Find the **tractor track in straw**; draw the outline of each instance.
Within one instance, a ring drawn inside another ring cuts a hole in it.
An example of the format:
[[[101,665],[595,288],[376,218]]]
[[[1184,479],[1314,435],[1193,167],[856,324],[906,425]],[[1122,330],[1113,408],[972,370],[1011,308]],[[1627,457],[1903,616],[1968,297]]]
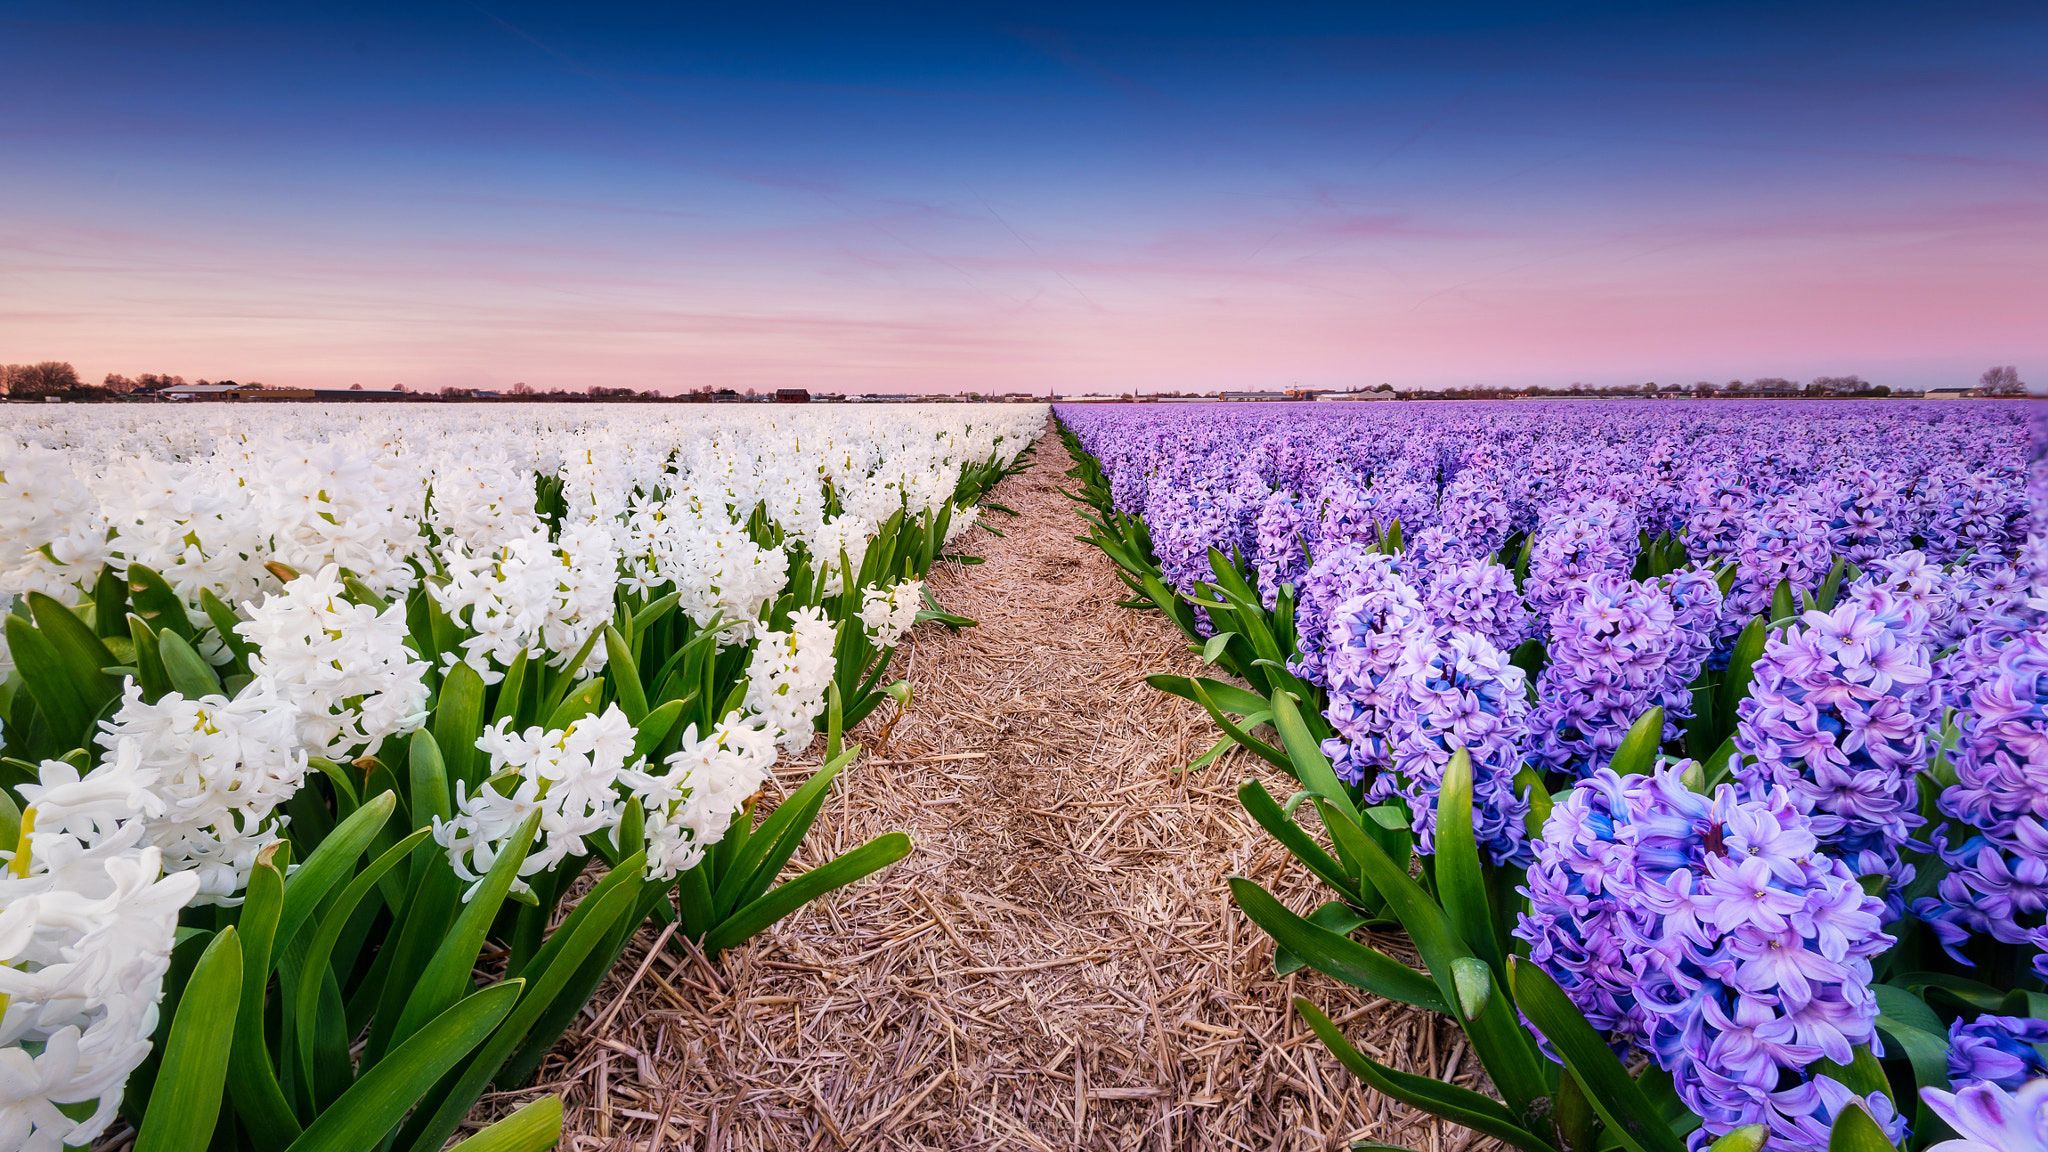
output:
[[[730,1149],[1334,1149],[1366,1137],[1430,1152],[1491,1146],[1359,1086],[1288,1007],[1297,992],[1324,1006],[1366,1053],[1396,1066],[1469,1080],[1476,1074],[1455,1028],[1312,974],[1274,976],[1271,943],[1229,903],[1226,876],[1252,875],[1305,913],[1324,895],[1237,806],[1235,784],[1264,766],[1235,753],[1191,776],[1176,773],[1214,739],[1200,708],[1147,688],[1144,673],[1196,670],[1198,662],[1166,620],[1117,606],[1125,593],[1108,559],[1074,539],[1083,526],[1062,490],[1071,458],[1049,430],[1030,470],[1005,480],[991,496],[1019,515],[992,515],[958,543],[985,563],[941,565],[930,584],[943,606],[979,621],[959,634],[922,624],[896,658],[917,699],[882,749],[870,749],[844,776],[797,863],[813,864],[890,830],[907,829],[917,846],[908,860],[801,911],[713,965],[645,930],[544,1068],[537,1088],[495,1098],[492,1112],[549,1089],[566,1096],[565,1149]]]

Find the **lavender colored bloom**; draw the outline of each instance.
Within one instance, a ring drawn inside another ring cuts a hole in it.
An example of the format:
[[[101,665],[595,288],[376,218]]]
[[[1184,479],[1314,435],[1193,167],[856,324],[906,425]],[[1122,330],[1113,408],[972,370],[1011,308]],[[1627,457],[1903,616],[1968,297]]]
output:
[[[1280,585],[1297,583],[1308,567],[1308,538],[1315,522],[1299,496],[1292,492],[1276,491],[1268,495],[1260,508],[1256,524],[1255,563],[1262,602],[1269,611],[1274,607]]]
[[[1643,1051],[1672,1077],[1680,1099],[1704,1120],[1695,1148],[1734,1128],[1761,1121],[1784,1147],[1825,1148],[1827,1126],[1857,1096],[1813,1067],[1824,1059],[1847,1064],[1860,1044],[1877,1048],[1870,960],[1893,943],[1880,926],[1881,903],[1865,894],[1846,866],[1818,852],[1814,829],[1786,791],[1774,788],[1747,799],[1727,784],[1708,797],[1683,786],[1681,764],[1648,775],[1619,778],[1604,770],[1581,782],[1547,820],[1525,891],[1532,902],[1516,933],[1595,1025]],[[1902,1138],[1904,1123],[1875,1099],[1864,1099],[1880,1123]]]
[[[1319,549],[1297,588],[1296,631],[1299,654],[1294,671],[1314,683],[1324,683],[1324,657],[1332,643],[1331,630],[1337,608],[1353,596],[1378,592],[1399,580],[1403,589],[1409,588],[1399,577],[1395,560],[1365,545],[1350,543]]]
[[[1445,628],[1478,633],[1503,652],[1511,652],[1535,632],[1535,620],[1516,587],[1512,571],[1488,559],[1473,559],[1438,567],[1423,600],[1430,620]]]
[[[1770,501],[1754,511],[1744,525],[1734,553],[1738,573],[1728,598],[1729,615],[1735,626],[1767,610],[1780,583],[1789,583],[1794,590],[1811,592],[1818,587],[1834,562],[1826,515],[1815,507],[1812,494],[1804,493]]]
[[[1411,646],[1423,639],[1424,617],[1420,599],[1394,569],[1390,558],[1372,553],[1379,563],[1363,563],[1357,570],[1356,592],[1336,607],[1326,628],[1327,648],[1322,665],[1328,696],[1326,715],[1350,749],[1337,763],[1339,777],[1349,783],[1359,783],[1368,772],[1392,764],[1389,736],[1395,716],[1408,704],[1401,673],[1402,663]]]
[[[2004,943],[2039,948],[2048,914],[2048,625],[2013,636],[2002,646],[1972,650],[1981,667],[1957,670],[1957,680],[1970,686],[1956,702],[1957,744],[1950,758],[1957,781],[1943,790],[1937,806],[1952,822],[1932,838],[1949,870],[1932,896],[1915,901],[1913,912],[1929,922],[1956,959],[1968,962],[1959,949],[1973,935],[1988,935]]]
[[[1660,581],[1640,582],[1609,574],[1576,582],[1550,614],[1550,662],[1538,678],[1536,706],[1531,718],[1530,761],[1549,771],[1568,771],[1583,776],[1605,766],[1636,719],[1654,705],[1666,708],[1666,740],[1678,736],[1677,720],[1689,711],[1691,681],[1698,676],[1707,646],[1681,626],[1671,594]]]
[[[2048,1062],[2038,1046],[2048,1042],[2048,1020],[1982,1014],[1973,1020],[1957,1019],[1949,1028],[1948,1076],[1956,1087],[1989,1082],[2009,1090],[2018,1089],[2027,1080],[2048,1075]]]
[[[1444,771],[1459,749],[1467,751],[1472,766],[1475,837],[1497,864],[1526,864],[1526,799],[1516,792],[1513,779],[1520,768],[1528,707],[1524,674],[1482,636],[1475,633],[1414,628],[1405,638],[1406,647],[1394,672],[1396,698],[1390,704],[1387,737],[1392,772],[1377,779],[1367,800],[1380,801],[1397,794],[1407,802],[1420,852],[1433,853],[1437,800]]]
[[[1755,666],[1751,695],[1739,705],[1735,744],[1742,759],[1737,776],[1754,788],[1774,786],[1785,788],[1811,820],[1824,848],[1844,861],[1859,875],[1887,877],[1886,906],[1893,920],[1906,911],[1901,893],[1915,873],[1902,851],[1920,823],[1917,774],[1926,768],[1930,753],[1929,733],[1940,717],[1927,647],[1907,626],[1893,627],[1861,604],[1844,603],[1831,612],[1808,611],[1798,624],[1769,639]]]
[[[1637,521],[1611,499],[1594,498],[1545,520],[1533,539],[1525,591],[1530,603],[1540,614],[1548,612],[1564,600],[1577,583],[1599,575],[1626,576],[1634,564],[1639,545]]]
[[[1921,1091],[1922,1100],[1958,1134],[1958,1138],[1930,1146],[1925,1152],[2048,1152],[2048,1079],[2033,1079],[2012,1092],[1994,1083],[1980,1083],[1952,1092],[1929,1088]]]

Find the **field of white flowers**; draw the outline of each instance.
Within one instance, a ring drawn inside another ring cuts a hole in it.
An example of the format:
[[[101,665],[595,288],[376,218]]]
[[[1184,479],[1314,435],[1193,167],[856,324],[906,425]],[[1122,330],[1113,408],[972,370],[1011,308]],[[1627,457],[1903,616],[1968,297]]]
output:
[[[293,405],[252,410],[67,408],[29,411],[0,441],[0,848],[0,1149],[78,1148],[131,1124],[137,1151],[441,1149],[486,1090],[525,1083],[643,923],[660,922],[715,956],[814,899],[901,859],[909,839],[886,834],[797,876],[782,878],[838,774],[858,753],[841,735],[871,713],[905,703],[889,661],[903,634],[921,619],[963,626],[928,596],[922,580],[1041,431],[1042,406],[770,410],[528,406],[338,409]],[[544,1097],[460,1144],[471,1152],[550,1148],[561,1132],[561,1103]],[[779,760],[823,734],[822,768],[764,815],[754,801]]]

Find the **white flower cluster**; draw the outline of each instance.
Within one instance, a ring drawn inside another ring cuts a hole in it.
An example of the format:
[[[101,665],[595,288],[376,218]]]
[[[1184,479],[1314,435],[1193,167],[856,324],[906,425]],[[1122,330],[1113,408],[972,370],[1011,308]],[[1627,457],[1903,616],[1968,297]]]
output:
[[[625,774],[626,783],[642,801],[648,841],[648,875],[656,881],[666,881],[698,865],[708,849],[722,840],[737,813],[770,776],[777,756],[776,737],[755,717],[726,717],[701,738],[694,724],[685,730],[679,750],[664,761],[662,772],[636,771]]]
[[[470,555],[458,540],[442,556],[447,580],[429,583],[428,590],[442,609],[472,633],[462,643],[461,660],[477,670],[486,683],[497,683],[520,651],[562,669],[611,618],[620,562],[611,531],[599,522],[564,525],[559,542],[551,541],[540,526],[499,546],[495,553]],[[597,644],[578,671],[593,672],[604,664],[604,648]],[[456,653],[445,653],[444,658],[453,663]]]
[[[894,648],[914,625],[922,605],[924,584],[920,580],[904,580],[882,587],[870,587],[865,591],[860,616],[870,639],[878,648]]]
[[[297,713],[300,740],[312,754],[342,761],[375,746],[387,737],[417,729],[425,720],[428,689],[423,677],[427,667],[405,646],[407,631],[403,604],[395,602],[383,609],[348,601],[337,567],[328,565],[316,572],[302,573],[260,603],[244,605],[245,620],[236,631],[257,648],[250,660],[250,671],[259,679],[269,679]]]
[[[160,851],[147,843],[146,821],[159,814],[160,800],[150,791],[137,742],[125,740],[109,763],[83,777],[62,760],[42,763],[39,783],[23,786],[25,845],[1,852],[0,881],[0,1147],[36,1152],[86,1146],[112,1123],[129,1073],[148,1055],[180,909],[194,896],[201,880],[192,872],[163,876]]]
[[[583,838],[617,826],[625,802],[619,786],[634,751],[635,730],[622,711],[614,704],[599,714],[578,719],[559,732],[536,726],[513,733],[505,719],[484,732],[476,746],[488,754],[492,777],[472,793],[458,781],[455,817],[434,820],[434,838],[446,849],[456,873],[470,884],[471,895],[524,821],[539,812],[537,839],[519,869],[518,891],[527,891],[524,879],[587,851]]]
[[[140,784],[156,801],[145,825],[144,842],[160,850],[165,872],[194,874],[199,884],[194,904],[230,904],[238,902],[259,851],[276,840],[286,818],[276,810],[300,788],[307,769],[307,754],[299,745],[298,714],[270,679],[258,677],[232,699],[213,694],[194,700],[172,692],[149,704],[131,679],[121,706],[103,726],[97,741],[116,758],[87,776],[88,780],[119,765],[123,753],[133,756]]]
[[[834,656],[836,628],[819,607],[808,607],[793,613],[788,631],[762,631],[748,669],[748,685],[743,707],[760,719],[786,753],[800,752],[811,742],[817,718],[822,714],[837,665]]]

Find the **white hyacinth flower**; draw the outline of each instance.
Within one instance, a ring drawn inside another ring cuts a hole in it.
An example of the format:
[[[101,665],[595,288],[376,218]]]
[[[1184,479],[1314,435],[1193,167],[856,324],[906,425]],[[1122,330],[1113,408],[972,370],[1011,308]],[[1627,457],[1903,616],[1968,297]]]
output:
[[[860,616],[872,643],[883,649],[895,647],[914,625],[922,605],[924,584],[919,580],[905,580],[883,587],[871,587],[865,591]]]
[[[308,756],[298,743],[298,713],[267,678],[257,678],[232,700],[216,694],[193,700],[173,692],[147,704],[133,680],[128,681],[121,707],[103,726],[97,741],[112,753],[129,746],[139,750],[137,765],[148,781],[143,785],[162,809],[145,822],[146,842],[162,851],[165,872],[195,872],[200,883],[196,904],[237,904],[259,851],[276,840],[286,818],[277,810],[303,785]]]
[[[756,718],[727,716],[701,737],[694,723],[684,731],[679,749],[664,761],[659,771],[645,769],[627,773],[623,781],[641,801],[646,817],[649,879],[666,881],[697,866],[707,851],[725,837],[736,814],[767,780],[777,759],[776,737]]]
[[[635,729],[615,703],[596,716],[585,716],[559,732],[536,726],[514,733],[507,719],[484,731],[476,746],[488,754],[492,777],[472,792],[458,781],[455,816],[434,821],[433,837],[446,850],[456,874],[470,885],[463,899],[470,898],[521,824],[537,811],[540,817],[536,840],[520,866],[515,891],[530,891],[524,879],[545,871],[568,858],[586,854],[585,838],[616,827],[625,809],[620,785],[634,754]]]
[[[180,910],[195,894],[199,880],[192,872],[163,877],[159,850],[143,845],[143,821],[159,804],[144,788],[139,747],[125,741],[111,763],[82,777],[61,760],[42,763],[37,784],[24,785],[26,843],[0,856],[0,1072],[0,1148],[45,1152],[87,1145],[103,1134],[114,1120],[128,1076],[149,1054]]]
[[[383,610],[347,601],[337,567],[329,565],[316,572],[301,574],[259,604],[244,604],[247,619],[236,631],[258,649],[249,661],[252,674],[272,682],[277,693],[297,710],[300,739],[313,754],[342,761],[377,747],[386,738],[415,730],[425,722],[428,688],[423,678],[428,667],[408,650],[404,604],[396,601]]]

